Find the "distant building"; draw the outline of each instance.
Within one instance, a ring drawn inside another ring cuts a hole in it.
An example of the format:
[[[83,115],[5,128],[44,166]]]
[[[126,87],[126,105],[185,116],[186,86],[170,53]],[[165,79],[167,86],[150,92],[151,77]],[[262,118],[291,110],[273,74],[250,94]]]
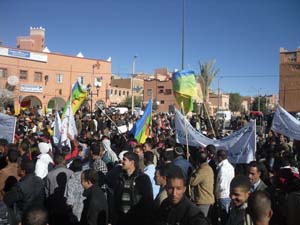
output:
[[[219,110],[229,110],[229,95],[227,94],[222,94],[224,93],[219,94],[219,95],[213,92],[210,92],[209,95],[209,100],[210,104],[211,112],[215,112]]]
[[[294,51],[289,51],[283,48],[280,48],[280,73],[279,96],[279,104],[285,109],[289,112],[300,112],[300,100],[299,102],[300,96],[300,48],[298,48]]]
[[[111,88],[110,93],[110,103],[113,104],[119,104],[125,101],[126,98],[132,96],[131,82],[131,78],[125,78],[112,76],[111,82],[110,84]],[[138,97],[143,98],[144,86],[144,80],[136,76],[136,77],[133,78],[133,89],[134,97]]]
[[[268,111],[275,111],[276,109],[276,107],[278,103],[278,99],[277,95],[273,94],[271,95],[267,95],[263,97],[266,99],[266,107]]]
[[[45,47],[45,29],[41,27],[39,28],[34,28],[30,27],[30,37],[17,37],[17,48],[12,48],[1,46],[0,49],[0,90],[7,89],[12,92],[14,103],[11,107],[18,111],[20,106],[31,107],[41,107],[44,109],[59,109],[63,107],[70,96],[72,85],[78,80],[85,85],[91,84],[93,96],[91,96],[94,103],[109,103],[109,86],[111,79],[111,62],[98,59],[85,58],[82,54],[75,56],[66,55],[55,53],[51,53],[49,49]],[[96,87],[97,85],[100,93],[96,96]],[[92,104],[93,110],[96,106]],[[88,104],[92,103],[90,100]]]

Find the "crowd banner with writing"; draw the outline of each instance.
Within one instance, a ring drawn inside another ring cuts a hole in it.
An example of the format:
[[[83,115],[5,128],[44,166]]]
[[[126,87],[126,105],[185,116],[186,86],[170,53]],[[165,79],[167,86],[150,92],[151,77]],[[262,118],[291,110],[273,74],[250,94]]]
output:
[[[256,144],[256,121],[251,121],[243,128],[220,140],[214,140],[209,138],[205,136],[201,133],[195,130],[192,126],[180,112],[176,109],[175,121],[176,133],[176,139],[177,143],[186,144],[186,139],[185,128],[188,135],[188,140],[189,146],[200,147],[205,147],[210,144],[214,145],[218,149],[223,149],[228,151],[228,159],[232,164],[241,163],[248,163],[251,161],[255,160]]]
[[[294,117],[290,114],[283,108],[279,105],[277,105],[277,108],[273,118],[271,130],[272,129],[274,132],[282,134],[288,137],[298,140],[300,140],[300,121],[299,121]]]
[[[10,116],[2,113],[0,113],[0,138],[3,138],[7,140],[9,144],[14,142],[14,135],[15,131],[16,119],[14,116]]]

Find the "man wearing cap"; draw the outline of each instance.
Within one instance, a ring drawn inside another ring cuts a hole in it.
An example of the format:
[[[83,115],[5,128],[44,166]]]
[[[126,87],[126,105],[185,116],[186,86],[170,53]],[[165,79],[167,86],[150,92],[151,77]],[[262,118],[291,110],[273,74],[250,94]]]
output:
[[[123,225],[146,224],[150,224],[150,220],[153,203],[153,195],[151,182],[148,176],[140,171],[138,167],[139,163],[139,158],[137,154],[133,152],[125,152],[122,163],[123,167],[123,170],[118,180],[114,191],[115,195],[115,203],[114,207],[115,213],[115,225]]]

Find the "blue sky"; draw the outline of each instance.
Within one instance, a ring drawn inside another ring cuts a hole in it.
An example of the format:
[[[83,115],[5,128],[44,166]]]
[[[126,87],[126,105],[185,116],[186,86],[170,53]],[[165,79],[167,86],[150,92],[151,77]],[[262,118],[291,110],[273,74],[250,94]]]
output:
[[[176,68],[181,68],[181,36],[182,0],[79,0],[53,0],[49,1],[31,0],[0,0],[0,39],[5,46],[16,47],[16,36],[25,36],[29,34],[29,27],[43,26],[46,30],[46,44],[52,52],[59,52],[75,56],[80,50],[87,57],[105,59],[112,56],[112,73],[123,75],[130,75],[133,56],[137,55],[136,72],[153,73],[155,68],[167,67],[171,72]],[[199,71],[198,61],[204,62],[212,59],[216,59],[216,68],[220,69],[219,76],[212,85],[212,89],[217,89],[218,79],[222,92],[237,92],[243,95],[250,95],[278,93],[279,81],[279,48],[284,47],[293,52],[300,44],[300,0],[225,0],[186,0],[185,35],[185,68]]]

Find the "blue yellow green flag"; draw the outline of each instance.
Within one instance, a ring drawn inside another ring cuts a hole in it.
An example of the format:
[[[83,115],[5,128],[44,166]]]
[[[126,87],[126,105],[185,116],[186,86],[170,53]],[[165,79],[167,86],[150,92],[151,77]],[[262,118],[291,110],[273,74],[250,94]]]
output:
[[[176,100],[179,105],[184,111],[186,113],[187,113],[193,110],[193,97],[197,95],[197,89],[195,75],[194,71],[190,70],[184,70],[173,73],[172,78],[174,95]]]

